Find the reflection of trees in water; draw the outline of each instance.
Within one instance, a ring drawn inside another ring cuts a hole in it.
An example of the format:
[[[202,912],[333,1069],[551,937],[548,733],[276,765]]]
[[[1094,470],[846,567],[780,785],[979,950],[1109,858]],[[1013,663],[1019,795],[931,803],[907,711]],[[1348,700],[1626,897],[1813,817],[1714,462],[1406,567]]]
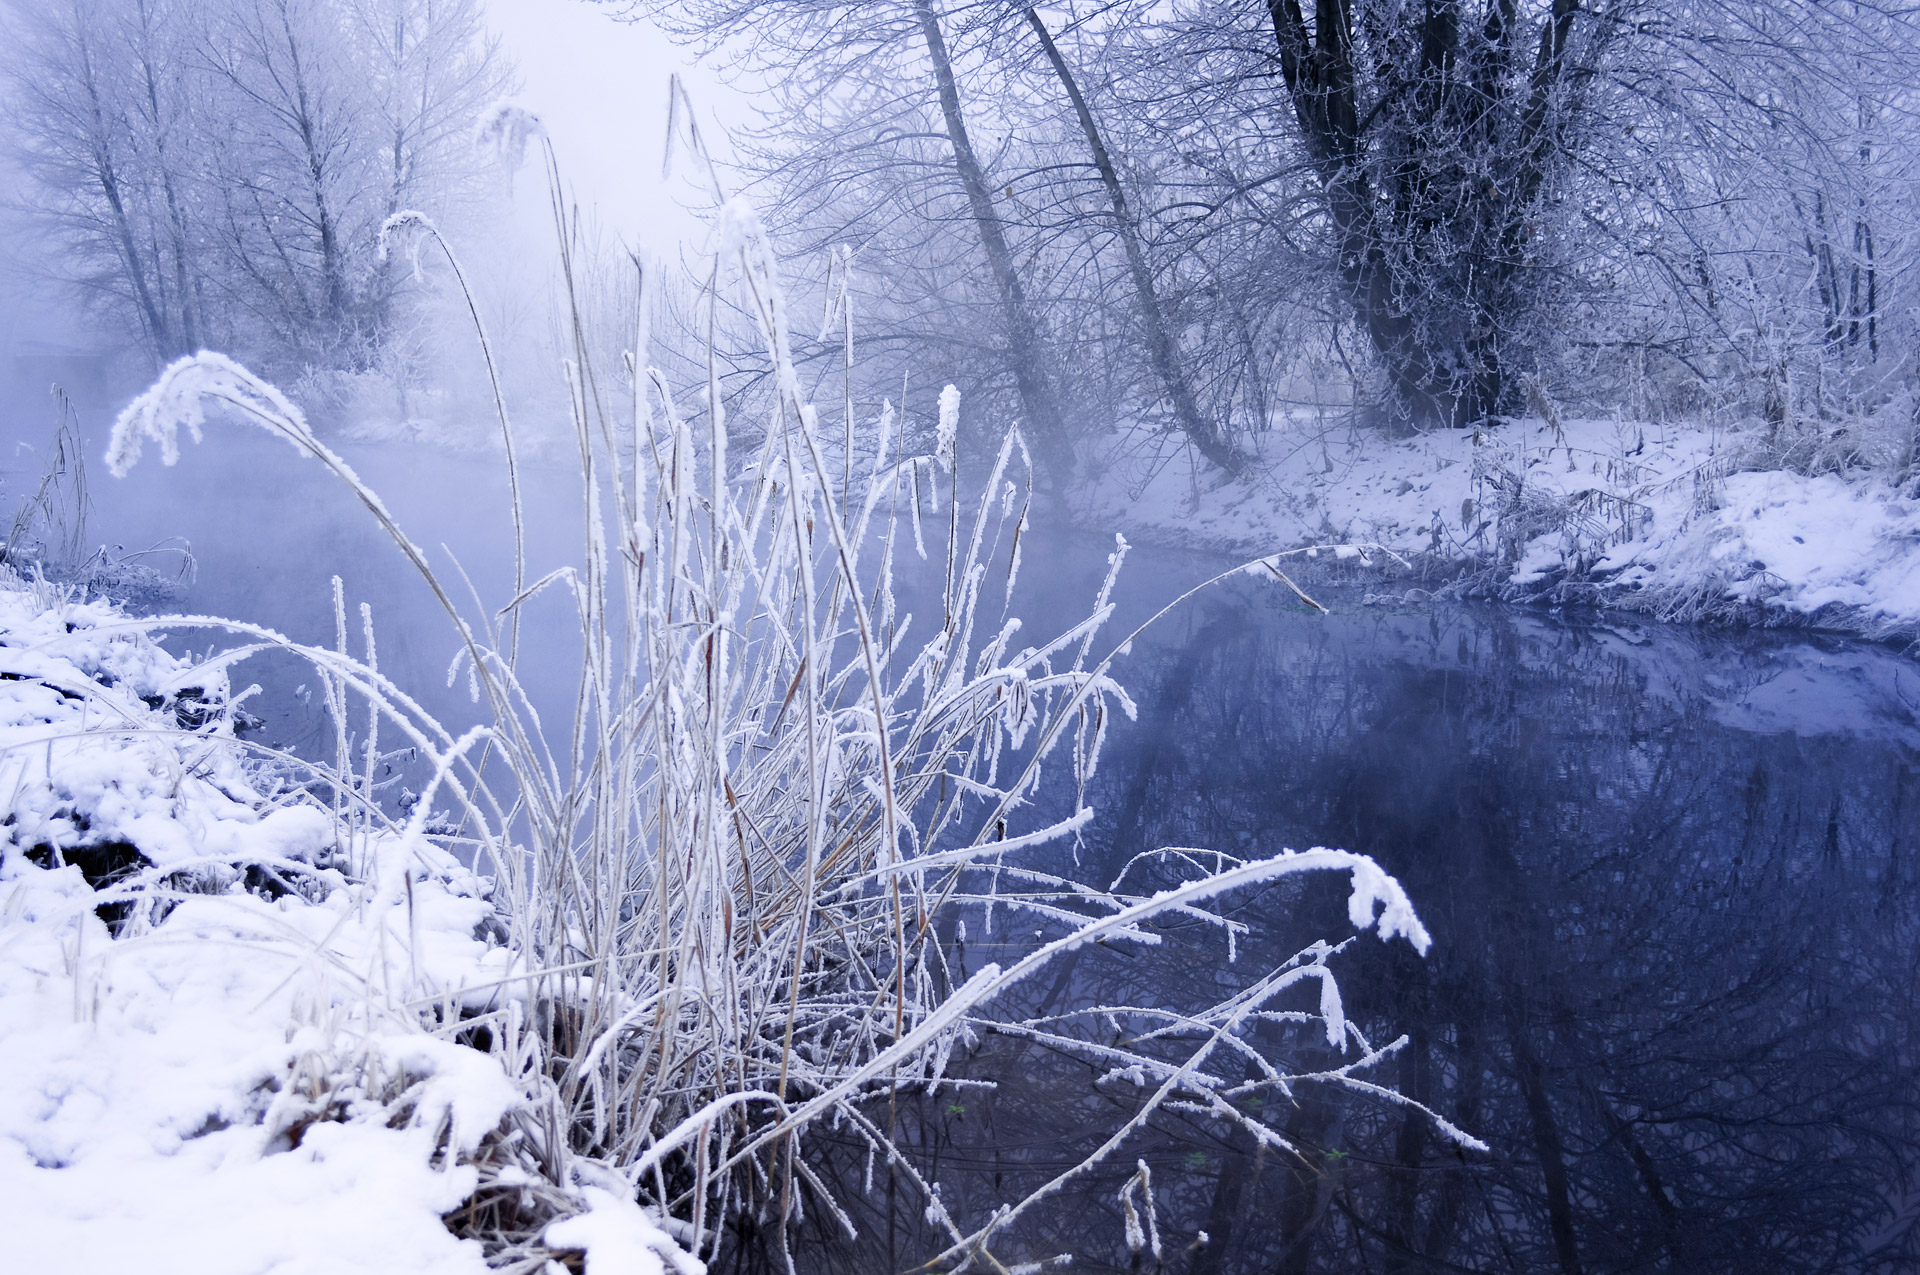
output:
[[[1911,750],[1895,742],[1748,734],[1720,725],[1714,703],[1671,693],[1736,657],[1671,642],[1636,651],[1603,635],[1479,615],[1217,630],[1167,659],[1182,708],[1137,753],[1143,768],[1107,775],[1146,839],[1219,844],[1324,841],[1375,855],[1407,885],[1439,943],[1427,962],[1365,943],[1353,949],[1348,985],[1375,989],[1372,1026],[1412,1034],[1397,1083],[1494,1144],[1492,1156],[1463,1158],[1434,1139],[1424,1121],[1346,1102],[1338,1117],[1293,1112],[1312,1171],[1285,1165],[1252,1190],[1220,1173],[1217,1195],[1238,1195],[1234,1248],[1205,1269],[1827,1270],[1900,1268],[1913,1260],[1911,1222],[1895,1208],[1916,1157],[1913,872],[1903,857]],[[1295,1225],[1308,1187],[1316,1207]]]
[[[1911,1177],[1920,1149],[1915,1073],[1916,979],[1913,746],[1896,738],[1754,734],[1723,725],[1724,705],[1678,687],[1737,687],[1766,677],[1770,647],[1664,636],[1635,648],[1608,634],[1478,614],[1309,621],[1222,610],[1199,616],[1184,640],[1139,653],[1130,677],[1146,711],[1108,757],[1094,804],[1110,814],[1088,849],[1114,862],[1161,843],[1250,851],[1325,843],[1373,854],[1406,884],[1438,942],[1429,959],[1365,939],[1342,956],[1350,1007],[1376,1042],[1405,1030],[1413,1041],[1384,1077],[1493,1145],[1491,1155],[1461,1155],[1417,1115],[1307,1086],[1259,1111],[1300,1153],[1263,1152],[1210,1121],[1171,1115],[997,1256],[1011,1263],[1070,1250],[1077,1270],[1127,1269],[1116,1192],[1140,1155],[1152,1166],[1169,1271],[1901,1271],[1918,1261]],[[1074,1161],[1132,1110],[1133,1094],[1093,1084],[1087,1067],[1008,1039],[987,1039],[965,1071],[1010,1080],[994,1092],[943,1091],[892,1113],[954,1204],[985,1209]],[[1263,946],[1228,966],[1216,938],[1145,953],[1090,952],[1024,1010],[1159,999],[1190,985],[1221,986],[1320,935],[1344,931],[1340,891],[1315,883],[1240,901]],[[880,1165],[856,1241],[821,1247],[822,1269],[907,1269],[933,1249],[916,1200],[892,1191]]]

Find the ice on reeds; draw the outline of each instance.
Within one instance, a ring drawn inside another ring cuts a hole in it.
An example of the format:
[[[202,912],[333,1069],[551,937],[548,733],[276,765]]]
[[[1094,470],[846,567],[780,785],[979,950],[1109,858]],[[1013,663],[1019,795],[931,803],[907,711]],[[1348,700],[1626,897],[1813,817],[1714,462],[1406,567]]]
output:
[[[416,283],[424,282],[419,252],[423,241],[439,234],[431,219],[425,213],[412,209],[403,209],[388,216],[380,226],[377,239],[377,260],[383,264],[388,262],[396,245],[407,252],[412,280]]]
[[[358,703],[420,750],[491,872],[517,975],[490,1034],[494,1057],[523,1087],[529,1160],[574,1203],[640,1200],[694,1252],[707,1251],[730,1217],[796,1208],[803,1194],[853,1230],[805,1155],[807,1129],[827,1119],[921,1191],[952,1263],[982,1251],[1030,1210],[1118,1150],[1159,1109],[1179,1109],[1242,1125],[1266,1144],[1284,1140],[1226,1099],[1248,1088],[1324,1083],[1387,1094],[1361,1076],[1406,1043],[1370,1046],[1346,1017],[1326,943],[1316,945],[1213,1006],[1103,1006],[1045,1021],[1010,1018],[1008,991],[1090,942],[1158,943],[1154,922],[1173,916],[1215,927],[1231,960],[1242,928],[1216,909],[1226,896],[1308,871],[1348,873],[1352,924],[1425,951],[1431,941],[1398,883],[1363,856],[1322,848],[1246,861],[1183,851],[1190,876],[1149,895],[1092,886],[1031,867],[1031,850],[1079,837],[1093,815],[1085,799],[1114,713],[1135,714],[1111,667],[1140,632],[1105,638],[1127,542],[1119,537],[1087,618],[1046,642],[1013,650],[1018,623],[989,609],[987,582],[1016,573],[1032,490],[1024,442],[1010,435],[975,495],[961,491],[958,391],[942,393],[933,456],[912,454],[885,411],[865,474],[829,451],[817,409],[800,394],[771,247],[750,209],[736,200],[724,207],[719,237],[744,309],[758,320],[773,373],[755,410],[765,422],[755,456],[728,461],[724,421],[709,409],[704,429],[680,412],[636,335],[633,413],[616,420],[568,367],[591,523],[580,566],[568,578],[584,641],[577,714],[565,749],[553,750],[514,679],[507,619],[535,586],[494,617],[463,617],[378,503],[284,402],[237,366],[209,355],[177,364],[115,427],[120,470],[150,437],[174,457],[181,422],[197,437],[205,397],[291,440],[354,485],[446,604],[467,670],[495,720],[456,741],[367,662],[339,651],[301,651],[320,667],[339,716]],[[952,1057],[988,1028],[1041,1040],[1140,1082],[1135,1110],[1089,1160],[981,1219],[957,1219],[867,1110],[877,1098],[941,1086]],[[996,909],[1037,930],[1031,950],[962,978],[942,937],[977,911],[991,934]],[[947,545],[944,585],[915,627],[892,580],[897,534]],[[1344,1062],[1303,1076],[1248,1043],[1253,1021],[1318,1029]],[[1077,799],[1071,815],[1037,828],[1018,826],[1042,786],[1043,766],[1064,767]],[[638,1234],[640,1214],[619,1211],[547,1233],[620,1249]],[[1097,1026],[1107,1019],[1138,1028],[1124,1046]],[[1320,995],[1304,1005],[1282,998],[1310,982]],[[944,524],[945,537],[923,536],[922,513]],[[1254,567],[1285,580],[1278,557]]]
[[[296,442],[313,437],[303,415],[278,389],[256,377],[226,355],[205,351],[175,359],[161,374],[152,387],[123,409],[112,428],[105,462],[114,477],[125,477],[140,457],[146,440],[158,443],[163,463],[171,467],[180,460],[179,433],[183,427],[196,443],[201,441],[207,403],[221,403],[266,422],[272,422]]]
[[[1127,1179],[1118,1197],[1123,1211],[1126,1243],[1129,1253],[1137,1259],[1144,1248],[1157,1263],[1164,1259],[1150,1170],[1144,1159],[1136,1160],[1136,1172]]]
[[[957,438],[961,395],[956,385],[948,384],[942,390],[938,399],[938,412],[934,456],[943,469],[951,471],[957,466]]]
[[[508,170],[520,168],[529,141],[546,134],[545,124],[537,113],[514,100],[504,100],[493,103],[481,113],[475,126],[474,143],[478,148],[492,152]]]

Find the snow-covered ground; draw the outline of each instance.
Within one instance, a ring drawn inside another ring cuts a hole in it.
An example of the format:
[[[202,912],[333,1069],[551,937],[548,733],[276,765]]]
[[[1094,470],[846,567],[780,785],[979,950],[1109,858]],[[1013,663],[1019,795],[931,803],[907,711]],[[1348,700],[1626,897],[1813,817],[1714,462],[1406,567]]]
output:
[[[0,1214],[7,1218],[0,1267],[19,1271],[253,1273],[395,1272],[475,1275],[489,1269],[480,1242],[456,1237],[443,1220],[485,1184],[497,1193],[521,1170],[482,1150],[535,1089],[492,1056],[457,1042],[460,1013],[499,1004],[517,958],[488,939],[486,883],[425,837],[336,818],[325,799],[248,759],[231,730],[224,675],[168,653],[120,613],[0,579],[0,792],[7,794],[0,857]],[[633,1204],[575,1182],[546,1243],[586,1252],[588,1272],[698,1270]]]
[[[1258,555],[1314,544],[1377,543],[1443,579],[1466,575],[1509,598],[1571,599],[1622,606],[1678,617],[1736,613],[1769,621],[1797,621],[1890,635],[1920,632],[1920,504],[1874,471],[1808,474],[1760,467],[1764,449],[1754,436],[1700,428],[1577,419],[1557,427],[1538,421],[1519,421],[1478,439],[1463,430],[1394,440],[1372,431],[1296,429],[1265,434],[1253,475],[1227,484],[1194,471],[1187,450],[1166,448],[1164,461],[1150,461],[1143,452],[1108,459],[1081,511],[1082,520],[1162,542]]]

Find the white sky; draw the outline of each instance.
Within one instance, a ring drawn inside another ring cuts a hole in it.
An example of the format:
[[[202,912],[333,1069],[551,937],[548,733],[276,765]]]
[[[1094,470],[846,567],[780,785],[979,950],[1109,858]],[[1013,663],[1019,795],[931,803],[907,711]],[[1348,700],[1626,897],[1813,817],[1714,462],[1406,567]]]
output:
[[[581,205],[594,207],[599,225],[646,251],[671,256],[675,245],[698,235],[698,224],[677,205],[692,167],[678,158],[671,188],[660,177],[671,75],[679,71],[692,94],[703,135],[714,150],[726,154],[715,118],[743,118],[743,104],[709,71],[695,65],[691,50],[676,47],[663,33],[644,23],[615,21],[607,7],[584,0],[487,0],[488,19],[520,72],[524,86],[518,100],[543,118],[563,171]]]

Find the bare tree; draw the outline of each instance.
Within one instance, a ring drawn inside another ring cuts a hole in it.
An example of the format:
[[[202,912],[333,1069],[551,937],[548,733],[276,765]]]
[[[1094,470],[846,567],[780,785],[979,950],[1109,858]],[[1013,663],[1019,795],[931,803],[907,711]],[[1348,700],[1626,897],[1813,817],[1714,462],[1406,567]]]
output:
[[[353,248],[377,229],[383,210],[373,152],[357,143],[371,130],[367,101],[359,94],[340,13],[314,0],[236,0],[217,16],[205,48],[213,83],[220,91],[222,226],[227,254],[247,286],[234,290],[285,345],[335,353],[357,336],[361,266],[373,258]]]
[[[1181,429],[1206,458],[1230,474],[1237,474],[1245,467],[1245,460],[1225,439],[1216,421],[1203,415],[1192,388],[1168,322],[1128,196],[1100,128],[1072,70],[1037,8],[1028,8],[1024,15],[1073,111],[1111,205],[1116,236],[1121,244],[1145,331],[1148,358],[1174,410]]]
[[[1272,0],[1269,9],[1282,73],[1305,150],[1316,172],[1348,300],[1387,370],[1396,407],[1420,427],[1476,425],[1501,410],[1508,390],[1507,363],[1525,311],[1524,286],[1541,198],[1567,162],[1580,102],[1612,39],[1617,13],[1584,14],[1577,0],[1557,0],[1530,21],[1513,0],[1346,3],[1319,0],[1310,23],[1298,0]]]
[[[185,124],[191,104],[182,69],[187,50],[180,7],[163,0],[137,0],[112,6],[71,0],[13,12],[19,37],[11,56],[14,138],[24,171],[44,196],[32,204],[51,233],[48,272],[65,272],[93,308],[126,315],[148,350],[161,359],[183,352],[201,339],[203,329],[196,279],[199,247],[189,229],[184,174],[193,164]]]
[[[1014,263],[986,173],[975,153],[962,109],[954,68],[938,18],[928,0],[914,0],[914,15],[922,33],[956,173],[965,192],[982,247],[1001,298],[1006,330],[1008,361],[1054,480],[1061,483],[1071,477],[1073,461],[1042,342],[1041,328]]]
[[[10,9],[20,39],[6,62],[17,146],[32,182],[21,201],[54,235],[47,270],[82,289],[110,319],[132,325],[156,361],[217,342],[266,364],[337,366],[365,360],[382,339],[396,278],[377,261],[376,231],[390,213],[414,204],[442,210],[472,197],[481,163],[466,142],[480,110],[509,87],[512,75],[483,27],[477,0],[72,0]]]
[[[472,193],[480,174],[469,158],[475,122],[488,105],[512,92],[515,80],[497,41],[486,29],[479,0],[342,0],[350,37],[369,76],[367,88],[374,125],[369,138],[381,158],[387,215],[418,202],[423,193],[444,202]]]

